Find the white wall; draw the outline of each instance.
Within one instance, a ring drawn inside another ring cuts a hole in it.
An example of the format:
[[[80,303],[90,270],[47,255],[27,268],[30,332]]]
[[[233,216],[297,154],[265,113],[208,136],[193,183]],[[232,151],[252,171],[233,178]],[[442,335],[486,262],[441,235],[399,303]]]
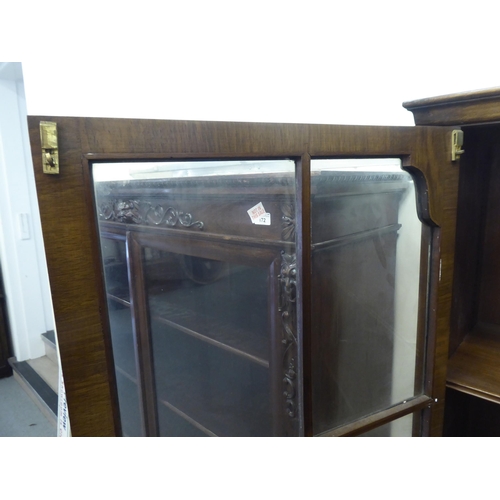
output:
[[[407,100],[498,85],[500,77],[497,65],[497,20],[491,0],[478,0],[472,4],[448,0],[420,0],[416,2],[397,0],[310,0],[303,2],[272,0],[233,1],[167,0],[163,2],[143,1],[139,4],[121,3],[119,9],[109,0],[89,1],[76,12],[67,13],[67,8],[52,8],[50,26],[56,27],[48,38],[38,27],[46,14],[44,4],[31,3],[29,20],[23,14],[23,0],[10,7],[24,20],[23,27],[10,22],[2,25],[1,37],[16,39],[15,57],[24,63],[28,111],[32,114],[133,117],[181,119],[412,125],[412,115],[400,105]]]
[[[7,300],[7,304],[12,336],[14,355],[20,361],[44,355],[44,345],[39,335],[54,328],[51,300],[48,280],[31,156],[29,146],[22,72],[20,63],[0,63],[0,254]]]

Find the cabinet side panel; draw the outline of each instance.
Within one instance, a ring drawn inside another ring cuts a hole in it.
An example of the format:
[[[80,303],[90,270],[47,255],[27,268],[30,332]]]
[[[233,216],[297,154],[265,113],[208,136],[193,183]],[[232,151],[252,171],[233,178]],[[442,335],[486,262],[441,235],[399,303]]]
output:
[[[43,175],[42,168],[39,123],[41,118],[29,118],[30,138],[50,281],[57,322],[57,332],[72,432],[73,436],[116,436],[118,423],[114,409],[113,383],[114,375],[107,369],[112,366],[108,358],[110,351],[107,347],[102,327],[105,299],[103,292],[100,259],[96,234],[89,230],[94,220],[86,189],[87,183],[83,172],[78,120],[67,120],[64,127],[59,127],[59,143],[60,175]]]

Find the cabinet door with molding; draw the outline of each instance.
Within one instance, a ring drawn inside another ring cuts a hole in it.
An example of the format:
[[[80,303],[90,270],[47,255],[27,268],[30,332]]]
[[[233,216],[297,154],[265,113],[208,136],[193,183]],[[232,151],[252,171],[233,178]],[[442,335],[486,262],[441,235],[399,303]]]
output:
[[[411,436],[440,435],[443,418],[458,173],[451,156],[452,130],[444,127],[383,127],[171,121],[52,117],[29,117],[30,137],[72,434],[84,436]],[[44,145],[41,122],[55,123],[58,140]]]

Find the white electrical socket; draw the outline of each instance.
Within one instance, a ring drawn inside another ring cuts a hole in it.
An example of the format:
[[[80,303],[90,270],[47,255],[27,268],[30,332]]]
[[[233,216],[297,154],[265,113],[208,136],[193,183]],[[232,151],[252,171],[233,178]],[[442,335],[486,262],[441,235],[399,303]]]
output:
[[[29,214],[25,213],[19,213],[18,216],[18,222],[19,236],[21,240],[27,240],[31,238],[30,231],[29,218]]]

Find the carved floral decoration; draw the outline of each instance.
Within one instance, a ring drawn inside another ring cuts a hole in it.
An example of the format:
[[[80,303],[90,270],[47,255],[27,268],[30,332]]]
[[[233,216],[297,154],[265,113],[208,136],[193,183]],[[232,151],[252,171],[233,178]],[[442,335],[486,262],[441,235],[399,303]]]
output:
[[[154,206],[148,202],[140,202],[136,200],[115,200],[101,203],[99,215],[103,220],[115,222],[141,224],[153,224],[157,226],[164,225],[170,227],[178,225],[185,227],[195,227],[201,230],[205,226],[202,221],[193,221],[193,217],[190,213],[182,212],[171,206],[165,207],[161,205]]]
[[[281,314],[283,333],[282,343],[284,344],[284,353],[283,358],[284,376],[283,380],[284,388],[285,406],[286,414],[292,418],[296,416],[296,370],[297,348],[296,317],[296,255],[287,253],[283,250],[281,254],[282,258],[279,278],[280,286],[280,299],[279,310]]]

